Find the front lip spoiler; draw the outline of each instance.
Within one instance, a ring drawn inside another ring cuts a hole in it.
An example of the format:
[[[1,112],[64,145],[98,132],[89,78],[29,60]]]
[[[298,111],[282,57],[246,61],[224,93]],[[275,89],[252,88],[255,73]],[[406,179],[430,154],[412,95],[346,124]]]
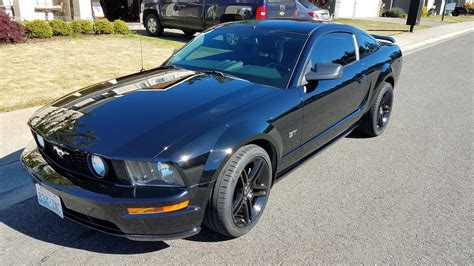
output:
[[[135,241],[159,241],[188,238],[197,234],[201,231],[200,227],[193,228],[193,229],[178,233],[170,234],[151,235],[143,234],[127,234],[115,233],[105,228],[89,222],[84,219],[79,218],[72,215],[66,212],[65,211],[64,217],[74,222],[94,230],[111,235],[119,237],[123,237]]]

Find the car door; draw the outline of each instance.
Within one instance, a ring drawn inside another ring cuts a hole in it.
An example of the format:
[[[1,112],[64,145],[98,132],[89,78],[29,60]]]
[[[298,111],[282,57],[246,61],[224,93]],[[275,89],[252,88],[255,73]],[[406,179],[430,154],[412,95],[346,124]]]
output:
[[[203,30],[204,28],[203,9],[204,11],[204,0],[188,0],[188,2],[185,7],[184,11],[186,14],[186,24],[187,24],[186,28],[198,30]]]
[[[160,15],[160,19],[162,24],[166,26],[177,27],[184,27],[186,24],[186,15],[185,10],[186,4],[188,0],[161,0]]]
[[[368,89],[366,85],[366,80],[363,68],[363,64],[359,59],[359,55],[356,38],[352,32],[329,32],[317,38],[310,52],[303,75],[314,69],[316,64],[323,63],[334,63],[343,65],[343,74],[341,78],[330,80],[322,80],[308,83],[304,86],[300,87],[304,109],[304,117],[302,137],[303,148],[302,155],[306,155],[317,149],[344,131],[355,122],[354,120],[359,112],[368,95]]]

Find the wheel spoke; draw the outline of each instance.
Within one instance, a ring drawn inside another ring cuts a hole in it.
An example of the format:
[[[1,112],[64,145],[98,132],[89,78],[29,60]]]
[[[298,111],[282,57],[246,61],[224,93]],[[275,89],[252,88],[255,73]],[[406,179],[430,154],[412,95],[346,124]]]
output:
[[[254,164],[250,172],[249,177],[249,183],[252,184],[256,181],[260,174],[263,168],[264,164],[264,160],[259,158],[254,161]]]
[[[262,184],[258,184],[253,187],[253,196],[256,197],[266,196],[267,195],[268,187]]]
[[[245,200],[244,206],[243,217],[244,220],[247,225],[251,223],[251,208],[252,208],[251,204],[249,200]]]
[[[238,214],[242,208],[243,204],[245,200],[243,195],[241,194],[237,203],[233,208],[233,214],[234,216]]]

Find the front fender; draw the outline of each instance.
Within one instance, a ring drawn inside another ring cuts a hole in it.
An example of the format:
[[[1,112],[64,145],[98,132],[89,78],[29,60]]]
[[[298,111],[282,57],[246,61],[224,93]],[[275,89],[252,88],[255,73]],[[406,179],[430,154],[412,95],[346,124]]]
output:
[[[167,150],[159,155],[156,160],[171,161],[179,165],[191,186],[196,185],[201,185],[215,181],[221,169],[233,153],[241,147],[250,142],[257,140],[264,140],[270,142],[274,147],[279,159],[281,152],[281,138],[278,132],[274,130],[270,123],[256,119],[242,120],[229,123],[216,124],[215,122],[203,127],[197,132],[192,132],[178,142],[174,144]]]
[[[204,173],[213,173],[208,175],[202,175],[200,182],[203,183],[211,182],[215,181],[222,168],[235,151],[249,143],[262,140],[272,144],[275,150],[277,158],[280,158],[282,151],[282,142],[281,135],[275,130],[273,128],[270,123],[258,121],[259,120],[249,120],[245,121],[242,121],[233,125],[226,125],[227,129],[219,138],[210,152],[208,159],[204,167]]]

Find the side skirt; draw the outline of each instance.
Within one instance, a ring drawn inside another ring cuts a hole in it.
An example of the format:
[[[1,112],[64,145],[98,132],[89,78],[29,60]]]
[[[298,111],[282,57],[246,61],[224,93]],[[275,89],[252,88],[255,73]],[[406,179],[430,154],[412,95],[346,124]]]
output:
[[[286,177],[293,170],[308,160],[312,158],[321,152],[325,150],[340,139],[345,137],[348,135],[355,129],[359,126],[359,123],[357,123],[351,126],[351,127],[334,138],[333,139],[314,151],[304,157],[293,164],[277,173],[274,183],[275,184]]]

